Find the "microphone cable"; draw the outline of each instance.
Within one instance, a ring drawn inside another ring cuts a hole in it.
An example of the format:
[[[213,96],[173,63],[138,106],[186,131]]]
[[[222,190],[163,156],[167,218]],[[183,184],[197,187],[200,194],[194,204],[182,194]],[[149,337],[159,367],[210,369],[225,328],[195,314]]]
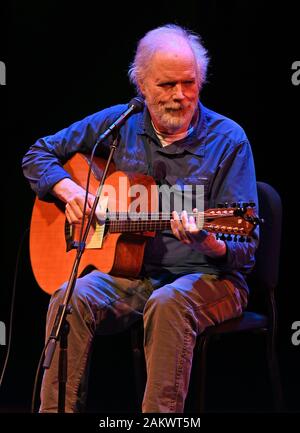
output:
[[[11,350],[12,337],[13,323],[15,304],[16,288],[18,276],[19,266],[20,259],[23,246],[26,235],[29,233],[29,227],[27,227],[23,233],[20,240],[18,249],[17,254],[14,276],[12,292],[10,307],[9,323],[8,342],[6,354],[0,378],[0,388],[1,388],[6,370]]]

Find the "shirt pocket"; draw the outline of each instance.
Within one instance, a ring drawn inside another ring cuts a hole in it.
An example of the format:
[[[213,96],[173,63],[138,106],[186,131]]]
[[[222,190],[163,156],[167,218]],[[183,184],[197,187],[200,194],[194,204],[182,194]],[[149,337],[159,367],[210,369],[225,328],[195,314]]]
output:
[[[186,210],[188,213],[193,211],[194,208],[197,208],[200,212],[207,208],[209,199],[209,180],[207,177],[194,175],[180,178],[173,175],[167,175],[166,178],[167,184],[177,188],[177,193],[178,195],[176,200],[177,206],[174,207],[176,211]]]
[[[208,177],[202,176],[192,175],[194,176],[189,176],[184,178],[185,188],[192,191],[192,204],[193,208],[197,208],[199,211],[207,209],[209,201],[209,181]]]

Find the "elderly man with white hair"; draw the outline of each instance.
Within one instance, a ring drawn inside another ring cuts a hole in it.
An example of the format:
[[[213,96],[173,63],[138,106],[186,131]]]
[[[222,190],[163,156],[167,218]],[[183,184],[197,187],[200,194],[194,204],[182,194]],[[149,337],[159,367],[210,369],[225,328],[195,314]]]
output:
[[[255,233],[249,242],[235,241],[231,238],[221,239],[212,232],[200,228],[193,215],[188,215],[185,208],[176,208],[168,202],[172,215],[169,228],[157,231],[154,237],[149,237],[145,247],[143,265],[138,276],[132,277],[104,273],[96,269],[78,279],[70,302],[73,312],[67,317],[70,324],[68,355],[68,378],[66,396],[66,412],[82,411],[86,395],[85,388],[89,357],[94,336],[98,333],[112,333],[127,328],[142,317],[144,322],[144,347],[147,370],[147,379],[142,408],[143,412],[183,412],[189,384],[195,338],[207,327],[240,315],[247,304],[248,290],[245,276],[253,267],[258,238]],[[220,203],[257,202],[255,172],[251,148],[245,132],[237,123],[205,107],[200,101],[201,90],[206,80],[208,55],[198,35],[177,25],[169,24],[150,31],[139,41],[134,59],[129,68],[129,78],[145,102],[143,110],[132,115],[120,129],[114,160],[116,170],[152,176],[158,186],[172,187],[201,186],[203,210],[214,208]],[[85,190],[75,182],[62,165],[77,152],[90,153],[98,137],[127,107],[121,104],[100,111],[52,135],[40,139],[30,147],[23,160],[24,173],[40,200],[60,199],[65,205],[66,219],[72,224],[80,223],[83,213]],[[57,350],[50,368],[43,375],[40,412],[56,412],[58,405],[58,355]],[[66,284],[52,294],[47,317],[47,339],[51,332],[58,308],[64,295]],[[113,140],[111,136],[98,147],[96,154],[105,157]],[[94,198],[90,194],[87,209],[89,213]],[[162,193],[160,206],[167,199]]]

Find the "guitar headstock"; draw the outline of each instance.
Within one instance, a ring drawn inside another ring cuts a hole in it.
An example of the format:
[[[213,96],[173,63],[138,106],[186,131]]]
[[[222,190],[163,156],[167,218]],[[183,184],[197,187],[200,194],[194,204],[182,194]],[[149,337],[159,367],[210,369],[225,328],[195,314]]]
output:
[[[203,229],[216,234],[218,239],[243,242],[249,240],[256,226],[264,222],[257,215],[255,211],[255,204],[251,202],[249,203],[238,203],[240,204],[233,203],[230,208],[227,203],[216,208],[207,209],[202,216],[197,217],[202,219],[202,227]]]

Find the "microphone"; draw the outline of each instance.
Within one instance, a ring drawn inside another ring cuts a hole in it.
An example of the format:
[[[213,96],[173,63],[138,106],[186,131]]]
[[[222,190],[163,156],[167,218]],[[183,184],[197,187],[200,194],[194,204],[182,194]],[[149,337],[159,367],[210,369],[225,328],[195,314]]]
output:
[[[102,133],[97,142],[98,145],[102,140],[103,140],[113,133],[122,126],[131,115],[142,111],[144,106],[144,101],[142,98],[138,97],[134,97],[128,104],[128,108],[110,125],[104,133]]]

